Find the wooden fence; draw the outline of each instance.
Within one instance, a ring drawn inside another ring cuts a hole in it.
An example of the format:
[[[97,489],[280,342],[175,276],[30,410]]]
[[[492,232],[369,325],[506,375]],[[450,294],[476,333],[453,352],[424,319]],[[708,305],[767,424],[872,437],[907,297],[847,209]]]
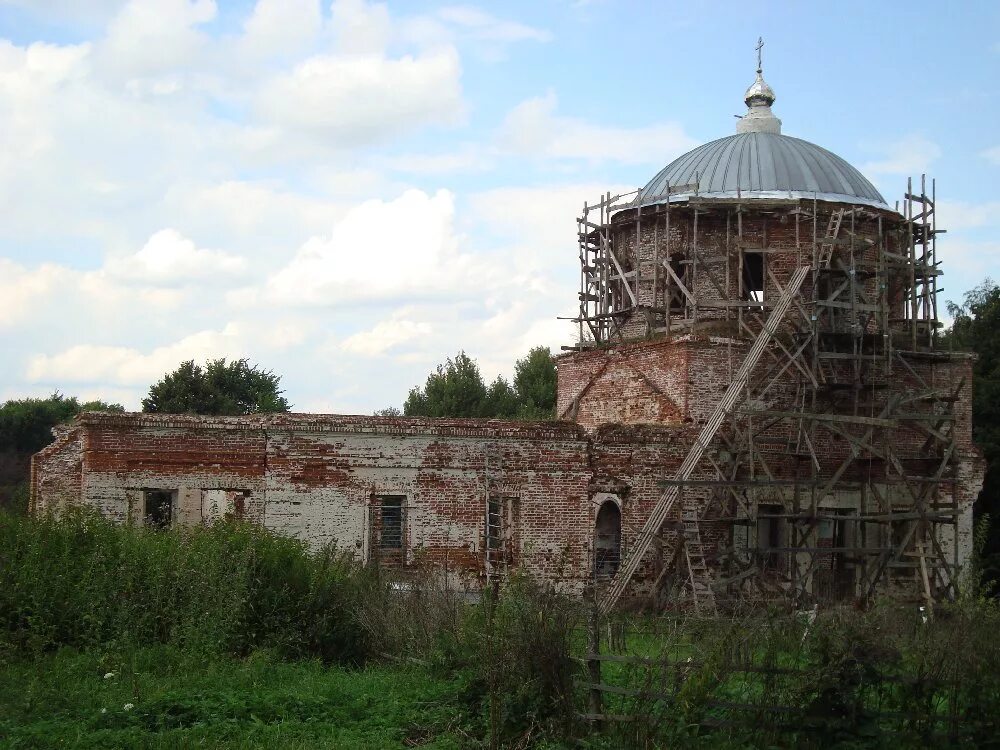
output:
[[[594,615],[588,625],[588,652],[576,660],[584,667],[576,684],[587,707],[576,715],[596,729],[615,731],[641,727],[647,736],[668,724],[696,727],[698,732],[727,732],[744,736],[766,736],[778,744],[823,745],[828,737],[900,737],[900,746],[979,746],[984,738],[1000,736],[997,714],[971,716],[966,710],[967,685],[925,677],[915,677],[889,671],[864,654],[832,664],[781,664],[772,656],[765,664],[754,661],[752,648],[739,655],[718,653],[708,658],[675,658],[626,653],[626,636]],[[601,653],[602,633],[606,644],[619,653]],[[803,661],[785,653],[785,661]]]

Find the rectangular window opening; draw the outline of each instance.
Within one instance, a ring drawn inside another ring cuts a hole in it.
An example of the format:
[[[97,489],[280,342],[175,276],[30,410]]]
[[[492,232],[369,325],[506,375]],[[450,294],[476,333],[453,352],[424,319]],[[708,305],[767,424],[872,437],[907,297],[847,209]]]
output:
[[[171,526],[173,519],[177,493],[174,491],[150,489],[144,491],[144,524],[150,528],[165,529]]]
[[[783,566],[784,556],[780,549],[784,544],[783,535],[785,519],[777,517],[784,513],[783,505],[771,504],[759,504],[758,509],[758,547],[761,553],[761,563],[764,570],[779,571]]]
[[[759,252],[743,252],[741,271],[744,301],[759,302],[764,302],[765,277],[764,266],[764,254]]]
[[[387,496],[378,498],[378,543],[380,548],[388,550],[392,549],[399,550],[403,549],[404,511],[404,496]]]
[[[503,536],[504,528],[504,520],[503,515],[504,503],[502,498],[489,498],[487,506],[486,533],[487,548],[491,551],[503,552],[504,542]]]

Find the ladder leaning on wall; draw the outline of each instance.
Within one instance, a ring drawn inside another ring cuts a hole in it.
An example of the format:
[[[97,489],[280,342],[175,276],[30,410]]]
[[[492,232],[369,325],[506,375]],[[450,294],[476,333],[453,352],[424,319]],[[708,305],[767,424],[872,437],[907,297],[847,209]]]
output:
[[[503,502],[496,503],[502,469],[502,455],[497,443],[486,443],[484,457],[485,483],[483,542],[485,571],[487,584],[502,578],[506,567],[506,557],[502,532],[505,519],[503,517]],[[495,534],[500,529],[500,535]]]
[[[598,604],[599,613],[607,614],[616,604],[634,575],[667,517],[678,500],[681,483],[689,479],[724,420],[731,414],[755,367],[778,328],[811,269],[808,265],[796,269],[760,333],[754,341],[746,357],[720,401],[699,434],[675,476],[674,482],[667,486]],[[715,602],[711,587],[711,575],[705,561],[696,512],[682,509],[682,519],[693,518],[693,531],[697,535],[686,548],[685,553],[692,590],[696,603],[707,609],[715,609]],[[688,520],[684,524],[684,544],[688,545]]]

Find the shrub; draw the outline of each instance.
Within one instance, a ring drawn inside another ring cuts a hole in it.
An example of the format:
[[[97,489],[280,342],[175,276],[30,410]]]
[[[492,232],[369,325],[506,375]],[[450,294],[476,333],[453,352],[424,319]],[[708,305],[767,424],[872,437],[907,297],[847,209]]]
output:
[[[332,549],[313,554],[302,543],[250,525],[230,524],[155,532],[136,527],[116,525],[91,513],[74,511],[61,518],[16,516],[0,512],[0,638],[17,649],[44,650],[65,646],[84,648],[108,643],[171,644],[199,651],[243,655],[258,649],[273,649],[284,657],[315,656],[330,662],[359,663],[366,658],[365,640],[354,618],[362,590],[371,584],[366,573],[347,556]]]

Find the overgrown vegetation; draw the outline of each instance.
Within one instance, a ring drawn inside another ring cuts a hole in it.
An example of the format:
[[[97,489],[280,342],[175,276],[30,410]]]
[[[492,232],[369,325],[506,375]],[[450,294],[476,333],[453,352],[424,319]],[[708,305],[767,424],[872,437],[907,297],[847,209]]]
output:
[[[232,524],[157,532],[113,523],[82,511],[57,520],[0,513],[0,667],[0,716],[19,715],[40,723],[45,712],[33,699],[21,704],[25,690],[53,691],[63,669],[79,684],[103,669],[117,674],[123,662],[134,675],[134,714],[116,708],[113,717],[94,716],[92,695],[67,696],[67,733],[95,732],[118,742],[169,746],[168,738],[211,738],[236,744],[259,733],[252,746],[281,745],[275,723],[329,722],[344,711],[332,698],[301,701],[301,688],[285,685],[271,707],[251,689],[237,695],[223,675],[245,682],[263,660],[273,672],[324,684],[345,684],[344,668],[357,670],[359,685],[395,669],[398,679],[413,680],[410,707],[356,721],[360,735],[393,737],[397,747],[412,733],[445,748],[527,737],[565,723],[570,709],[568,688],[573,668],[568,649],[574,621],[572,602],[520,578],[494,593],[486,605],[473,606],[428,580],[403,587],[335,549],[311,551],[300,543],[253,526]],[[0,744],[14,737],[34,748],[46,731],[5,724],[0,717]],[[358,695],[351,697],[363,712],[381,705],[379,697]],[[166,670],[148,663],[161,658],[178,666]],[[329,727],[301,737],[335,737]],[[242,722],[248,734],[237,734],[232,722]],[[189,667],[195,665],[188,685],[181,676]]]
[[[994,588],[1000,580],[1000,515],[1000,287],[988,277],[984,282],[966,293],[962,305],[949,302],[948,308],[954,324],[943,335],[943,346],[977,353],[977,358],[973,365],[973,400],[972,407],[973,437],[976,444],[983,452],[987,465],[983,488],[975,506],[976,518],[988,516],[994,520],[987,537],[984,568]]]
[[[583,604],[517,574],[473,604],[445,586],[441,572],[391,578],[333,549],[315,551],[264,530],[237,524],[157,532],[122,526],[83,513],[58,520],[0,514],[0,745],[9,747],[81,746],[100,747],[548,747],[865,747],[988,746],[996,732],[996,708],[1000,703],[1000,608],[970,581],[966,597],[927,616],[915,607],[829,610],[811,618],[783,611],[756,612],[740,619],[647,615],[601,623],[602,662],[603,713],[632,719],[607,721],[602,730],[578,717],[589,708],[588,643]]]
[[[14,399],[5,402],[0,408],[0,451],[8,451],[33,454],[52,442],[52,427],[67,422],[82,411],[104,411],[125,412],[124,407],[119,404],[112,404],[97,400],[81,403],[76,397],[66,397],[57,392],[44,399],[36,398]]]
[[[241,656],[268,648],[283,658],[312,657],[349,664],[362,662],[366,655],[363,639],[352,619],[367,572],[335,549],[312,555],[301,543],[252,526],[228,524],[158,533],[131,526],[119,526],[82,510],[58,519],[0,514],[0,627],[7,648],[37,653],[62,647],[87,648],[109,644],[170,645],[196,652]]]
[[[25,512],[28,506],[30,463],[30,456],[53,441],[52,428],[67,422],[83,410],[124,412],[124,406],[96,400],[81,403],[77,398],[64,396],[57,392],[46,398],[30,398],[9,400],[0,405],[0,508],[6,508],[14,512]]]

